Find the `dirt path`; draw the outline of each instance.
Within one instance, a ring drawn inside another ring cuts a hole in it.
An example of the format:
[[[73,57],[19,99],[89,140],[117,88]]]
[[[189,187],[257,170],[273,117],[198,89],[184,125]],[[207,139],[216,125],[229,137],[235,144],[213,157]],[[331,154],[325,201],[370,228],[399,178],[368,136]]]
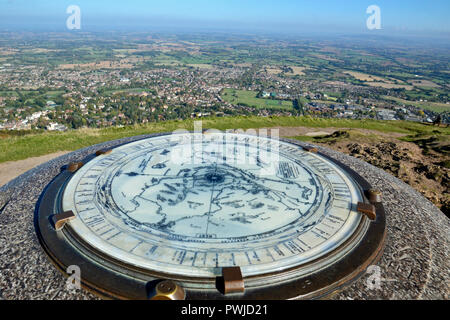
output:
[[[278,129],[280,137],[288,137],[301,136],[301,135],[310,137],[321,136],[331,134],[337,131],[352,131],[367,135],[371,134],[382,137],[398,138],[408,135],[403,133],[383,132],[374,130],[364,129],[357,129],[343,128],[329,127],[325,128],[315,127],[314,128],[310,127],[272,127],[267,129]]]
[[[17,161],[11,161],[3,163],[0,163],[0,187],[4,185],[15,178],[39,165],[49,161],[53,159],[68,153],[67,151],[62,151],[55,153],[46,155],[38,157],[34,157],[23,160]]]

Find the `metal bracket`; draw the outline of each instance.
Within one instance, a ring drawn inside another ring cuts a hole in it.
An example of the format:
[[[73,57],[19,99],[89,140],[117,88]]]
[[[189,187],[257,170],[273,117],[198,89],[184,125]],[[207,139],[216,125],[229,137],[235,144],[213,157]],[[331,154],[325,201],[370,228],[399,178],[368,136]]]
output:
[[[72,173],[74,173],[80,169],[84,164],[83,162],[73,162],[75,163],[70,163],[67,168],[68,171]]]
[[[111,153],[113,151],[110,149],[108,150],[99,150],[96,152],[96,156],[107,155]]]
[[[316,147],[308,146],[303,146],[303,149],[308,152],[314,153],[318,153],[318,149]]]
[[[68,211],[63,213],[54,215],[52,217],[52,221],[56,230],[57,231],[61,230],[65,225],[68,222],[76,218],[75,214],[71,211]]]
[[[222,274],[224,282],[224,292],[225,294],[236,293],[243,293],[245,290],[245,286],[240,267],[225,267],[223,268],[222,269]]]
[[[371,220],[376,220],[376,209],[374,205],[372,204],[365,203],[361,202],[359,202],[357,206],[357,211],[365,215]]]

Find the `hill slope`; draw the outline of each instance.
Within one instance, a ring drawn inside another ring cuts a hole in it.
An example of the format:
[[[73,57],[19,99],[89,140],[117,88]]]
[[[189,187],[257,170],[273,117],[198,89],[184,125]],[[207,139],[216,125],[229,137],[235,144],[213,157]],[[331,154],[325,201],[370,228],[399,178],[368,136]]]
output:
[[[178,129],[194,130],[194,120],[179,120],[124,127],[120,128],[114,127],[99,129],[87,129],[71,130],[64,132],[27,131],[18,132],[12,131],[0,131],[0,162],[20,160],[31,157],[40,156],[60,151],[71,151],[106,141],[144,134],[162,132],[171,132]],[[227,117],[223,118],[202,118],[203,129],[213,128],[218,130],[281,127],[333,128],[352,129],[366,129],[384,133],[395,132],[413,136],[419,134],[431,134],[434,130],[439,134],[450,135],[450,128],[438,128],[413,122],[399,121],[356,120],[338,119],[331,119],[304,117]]]
[[[303,117],[234,117],[232,118],[207,118],[202,120],[202,129],[214,128],[219,130],[238,129],[279,128],[281,137],[290,137],[326,146],[362,159],[398,177],[422,193],[445,213],[450,215],[450,129],[423,124],[401,121],[350,120]],[[194,130],[194,120],[182,120],[147,124],[143,125],[117,128],[71,130],[66,132],[41,132],[37,131],[19,132],[0,132],[0,163],[53,154],[63,151],[71,151],[106,141],[132,136],[160,132],[171,132],[178,129]]]

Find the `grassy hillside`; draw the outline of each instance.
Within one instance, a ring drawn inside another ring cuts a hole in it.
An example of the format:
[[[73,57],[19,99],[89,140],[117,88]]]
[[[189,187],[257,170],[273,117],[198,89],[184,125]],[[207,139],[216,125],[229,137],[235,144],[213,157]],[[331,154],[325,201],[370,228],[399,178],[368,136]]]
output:
[[[177,129],[194,130],[194,120],[184,120],[182,121],[171,121],[119,128],[115,127],[102,129],[88,129],[72,130],[65,132],[46,132],[32,131],[20,132],[0,131],[0,162],[14,161],[61,151],[69,151],[111,140],[144,134],[160,132],[171,132]],[[299,127],[324,128],[331,127],[335,128],[364,129],[386,132],[404,133],[411,137],[431,134],[450,135],[450,128],[439,128],[423,124],[401,121],[350,120],[342,119],[326,119],[306,117],[235,117],[231,118],[211,118],[203,119],[203,129],[213,128],[221,130],[232,129],[242,129],[272,127]]]

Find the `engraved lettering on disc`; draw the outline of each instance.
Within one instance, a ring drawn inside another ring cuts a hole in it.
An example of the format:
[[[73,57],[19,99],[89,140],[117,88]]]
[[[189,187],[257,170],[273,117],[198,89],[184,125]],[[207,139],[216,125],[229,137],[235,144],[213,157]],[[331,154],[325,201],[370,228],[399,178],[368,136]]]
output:
[[[355,232],[362,216],[356,212],[356,204],[363,200],[361,192],[350,177],[335,164],[319,155],[307,152],[295,145],[262,137],[233,134],[219,134],[199,141],[196,134],[182,134],[175,136],[164,136],[146,139],[118,147],[109,154],[95,158],[77,171],[66,187],[63,197],[63,210],[73,211],[77,217],[67,224],[75,234],[95,249],[127,264],[150,270],[176,275],[196,277],[220,276],[222,267],[240,266],[244,277],[288,269],[322,257],[342,245]]]

